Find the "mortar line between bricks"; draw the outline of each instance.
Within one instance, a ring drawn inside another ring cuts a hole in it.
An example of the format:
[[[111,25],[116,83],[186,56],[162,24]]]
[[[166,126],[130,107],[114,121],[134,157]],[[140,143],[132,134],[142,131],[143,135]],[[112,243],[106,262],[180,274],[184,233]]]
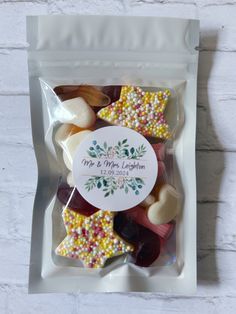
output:
[[[38,3],[43,3],[47,4],[48,2],[48,0],[0,0],[0,5],[2,4],[6,4],[4,3],[8,4],[11,3],[9,4],[14,3],[12,4],[19,3],[33,3],[31,4]]]
[[[19,242],[24,242],[30,244],[31,240],[31,236],[23,236],[15,237],[5,236],[2,234],[0,234],[0,241],[4,240],[5,242],[5,240]]]
[[[28,46],[26,45],[22,45],[18,44],[20,45],[16,44],[15,46],[7,45],[0,44],[0,51],[3,50],[11,50],[9,51],[14,50],[26,50]],[[1,6],[1,2],[0,4]]]
[[[207,248],[203,248],[199,247],[197,249],[198,254],[200,251],[207,252],[214,252],[218,251],[221,252],[225,252],[236,253],[236,249],[226,249],[218,247]]]
[[[158,298],[158,300],[163,299],[167,299],[171,302],[173,300],[184,299],[182,300],[191,299],[197,299],[204,300],[211,299],[230,298],[236,298],[236,294],[228,295],[230,294],[220,295],[201,295],[203,294],[195,295],[179,295],[155,293],[144,293],[140,292],[130,293],[129,294],[121,292],[111,292],[113,293],[109,293],[109,295],[116,295],[125,296],[128,298],[139,298],[147,301],[148,300],[154,300]],[[86,303],[82,304],[86,306]],[[178,313],[180,312],[175,312]]]
[[[209,148],[196,148],[196,152],[207,152],[205,153],[212,152],[228,153],[236,153],[236,149],[226,149],[228,148],[223,149]]]
[[[169,2],[168,0],[158,0],[151,2],[144,0],[136,0],[136,3],[134,3],[129,7],[137,7],[143,5],[143,4],[150,5],[150,9],[152,5],[157,5],[157,4],[165,6],[166,5],[175,5],[177,4],[185,6],[194,6],[197,8],[201,8],[213,6],[220,7],[218,6],[232,5],[230,6],[236,5],[236,1],[232,2],[227,1],[220,3],[212,1],[212,3],[204,3],[204,0],[201,1],[200,3],[196,1],[191,1],[187,2],[179,0]]]
[[[197,204],[227,204],[227,203],[226,201],[216,200],[197,200]]]
[[[187,2],[179,0],[169,2],[168,0],[157,0],[151,3],[144,0],[137,0],[136,2],[136,6],[139,5],[145,4],[149,4],[150,6],[154,4],[167,5],[165,4],[172,5],[179,4],[181,5],[188,6],[190,5],[198,7],[218,6],[223,6],[227,5],[232,6],[236,5],[236,1],[232,2],[226,1],[220,3],[212,1],[213,2],[208,3],[204,3],[204,1],[201,1],[200,3],[196,1],[191,1]],[[43,3],[47,4],[48,2],[48,0],[27,0],[29,1],[23,0],[0,0],[0,4],[9,3],[25,3],[23,2],[32,3]],[[131,5],[134,6],[135,6],[135,4]]]
[[[27,91],[0,91],[0,96],[29,96],[29,92]]]
[[[20,146],[24,148],[32,150],[34,149],[33,144],[33,143],[16,142],[11,142],[7,141],[9,142],[2,141],[0,138],[0,144],[5,146],[6,147],[18,147]],[[31,136],[31,133],[30,134]],[[31,139],[32,141],[32,138]]]
[[[236,1],[232,2],[227,1],[220,3],[215,2],[204,4],[204,1],[203,3],[202,1],[203,5],[198,6],[200,7],[204,7],[202,8],[206,7],[217,6],[215,7],[225,6],[229,5],[227,6],[232,6],[236,5]]]

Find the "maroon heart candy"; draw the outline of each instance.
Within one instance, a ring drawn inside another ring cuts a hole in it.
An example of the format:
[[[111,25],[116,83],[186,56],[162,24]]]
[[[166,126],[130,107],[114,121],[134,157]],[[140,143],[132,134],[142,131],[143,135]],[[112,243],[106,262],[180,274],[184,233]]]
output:
[[[86,201],[81,195],[76,188],[70,187],[69,185],[65,184],[61,184],[59,187],[57,192],[57,196],[61,203],[68,206],[69,207],[73,210],[83,215],[88,216],[92,215],[93,214],[98,211],[100,210]]]

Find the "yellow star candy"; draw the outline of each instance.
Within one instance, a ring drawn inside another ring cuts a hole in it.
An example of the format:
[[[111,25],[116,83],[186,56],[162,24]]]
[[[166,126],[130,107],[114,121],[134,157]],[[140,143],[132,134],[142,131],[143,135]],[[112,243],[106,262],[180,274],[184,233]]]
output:
[[[154,92],[144,92],[140,87],[130,86],[123,86],[121,90],[120,99],[108,106],[102,109],[97,113],[98,117],[112,124],[131,128],[145,136],[150,136],[163,139],[167,139],[171,136],[169,128],[164,116],[164,111],[166,107],[170,94],[169,90]]]
[[[120,238],[113,230],[113,223],[114,213],[107,211],[99,211],[89,217],[84,216],[74,211],[69,208],[65,208],[62,214],[67,234],[66,238],[64,239],[56,249],[56,254],[62,256],[81,260],[85,267],[94,268],[99,268],[103,267],[107,259],[112,257],[121,255],[125,253],[133,251],[133,247]]]

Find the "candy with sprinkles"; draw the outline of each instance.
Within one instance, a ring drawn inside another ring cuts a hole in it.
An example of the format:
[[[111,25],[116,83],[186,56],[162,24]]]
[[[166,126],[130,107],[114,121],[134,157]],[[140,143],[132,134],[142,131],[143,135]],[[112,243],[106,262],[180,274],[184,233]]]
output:
[[[155,92],[143,91],[140,87],[130,86],[122,86],[119,100],[100,110],[97,114],[98,117],[109,123],[130,128],[140,133],[145,136],[149,136],[164,139],[169,139],[171,136],[170,130],[164,115],[164,112],[170,96],[170,91],[167,90]]]
[[[67,234],[65,238],[56,249],[56,254],[61,256],[81,260],[85,268],[102,268],[104,265],[107,259],[133,251],[133,246],[122,239],[117,235],[113,229],[113,223],[114,213],[107,211],[103,211],[101,210],[89,217],[84,216],[75,212],[69,208],[64,208],[62,215]]]

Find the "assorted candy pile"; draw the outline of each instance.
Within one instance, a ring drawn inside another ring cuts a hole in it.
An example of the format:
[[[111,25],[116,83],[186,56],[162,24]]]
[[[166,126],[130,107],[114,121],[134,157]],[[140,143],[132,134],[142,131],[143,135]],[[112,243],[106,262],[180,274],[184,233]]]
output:
[[[67,181],[60,184],[57,193],[58,200],[64,205],[62,215],[67,237],[56,247],[56,254],[61,256],[80,260],[86,268],[103,268],[108,259],[125,254],[127,255],[128,261],[143,267],[147,267],[153,264],[160,254],[162,248],[173,232],[175,225],[174,219],[179,214],[181,207],[181,197],[174,187],[169,184],[166,174],[166,154],[164,141],[171,137],[171,132],[164,115],[164,112],[170,96],[170,91],[166,90],[155,92],[144,91],[140,87],[128,86],[107,86],[100,88],[88,85],[54,87],[54,91],[60,99],[60,106],[56,114],[56,118],[61,123],[55,134],[55,142],[61,149],[63,162],[68,170]],[[105,126],[110,124],[130,128],[150,139],[158,161],[158,175],[156,183],[150,195],[139,205],[130,209],[115,213],[95,207],[86,201],[75,187],[72,172],[72,165],[75,151],[86,136],[102,125]]]

